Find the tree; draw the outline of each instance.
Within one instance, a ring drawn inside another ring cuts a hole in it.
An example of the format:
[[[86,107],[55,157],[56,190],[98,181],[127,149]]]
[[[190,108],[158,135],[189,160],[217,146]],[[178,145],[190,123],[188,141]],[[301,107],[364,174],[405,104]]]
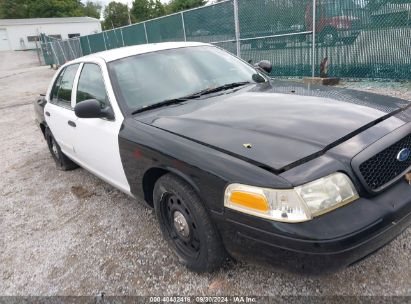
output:
[[[152,18],[155,18],[163,16],[167,14],[165,6],[162,4],[160,0],[158,0],[154,1],[154,2],[152,14]]]
[[[85,5],[84,6],[83,13],[84,11],[84,16],[92,17],[98,19],[100,19],[102,7],[100,3],[98,2],[87,1]]]
[[[171,0],[167,6],[168,12],[173,13],[189,9],[198,7],[203,6],[207,3],[207,0]]]
[[[30,0],[27,1],[28,5],[28,17],[33,18],[59,17],[69,17],[84,16],[83,5],[80,0]]]
[[[28,9],[27,0],[0,0],[0,17],[1,19],[6,18],[4,19],[23,18],[27,18],[28,13]]]
[[[164,6],[161,2],[160,0],[135,0],[132,4],[131,13],[134,19],[138,22],[140,22],[154,18],[160,17],[165,15],[166,14],[166,10]]]
[[[136,20],[138,22],[144,21],[150,19],[151,11],[151,9],[150,0],[136,0],[132,2],[132,7],[130,12],[132,15]]]
[[[119,2],[111,1],[105,8],[103,14],[104,21],[103,24],[104,29],[114,28],[123,26],[128,24],[129,23],[128,6]]]
[[[0,18],[34,18],[57,17],[87,16],[99,19],[101,11],[101,5],[97,2],[88,1],[85,5],[79,0],[0,0]]]

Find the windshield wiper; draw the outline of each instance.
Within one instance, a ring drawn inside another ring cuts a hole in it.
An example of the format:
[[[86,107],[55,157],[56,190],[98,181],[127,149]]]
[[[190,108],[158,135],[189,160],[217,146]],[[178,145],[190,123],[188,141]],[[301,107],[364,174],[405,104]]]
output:
[[[187,101],[191,99],[193,99],[198,98],[197,94],[193,94],[184,97],[166,100],[150,105],[145,106],[137,109],[132,112],[131,115],[132,115],[149,110],[162,107],[165,106],[176,104]]]
[[[252,83],[248,81],[243,81],[245,82],[238,82],[226,84],[215,88],[209,88],[193,94],[184,97],[167,100],[165,100],[161,102],[150,105],[137,109],[131,113],[132,115],[140,113],[149,110],[162,107],[187,101],[191,99],[195,99],[205,95],[230,89],[233,88],[239,87],[248,84]]]
[[[246,85],[251,83],[253,82],[245,81],[243,82],[236,82],[227,84],[217,87],[213,88],[209,88],[192,95],[198,96],[198,97],[212,93],[218,92],[234,88]]]

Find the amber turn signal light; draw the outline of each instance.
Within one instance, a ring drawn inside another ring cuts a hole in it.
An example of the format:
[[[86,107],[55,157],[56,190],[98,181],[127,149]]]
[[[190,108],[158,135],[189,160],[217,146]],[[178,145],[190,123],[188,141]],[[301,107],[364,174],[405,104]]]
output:
[[[269,210],[269,206],[267,201],[265,197],[264,196],[253,193],[234,191],[231,195],[230,199],[231,203],[244,207],[264,212],[266,212]]]

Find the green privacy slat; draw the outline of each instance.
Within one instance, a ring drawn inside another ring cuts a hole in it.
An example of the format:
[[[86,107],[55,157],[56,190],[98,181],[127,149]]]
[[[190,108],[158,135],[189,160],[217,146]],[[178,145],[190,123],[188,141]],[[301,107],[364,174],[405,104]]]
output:
[[[350,21],[341,28],[334,31],[320,28],[316,50],[317,61],[316,70],[317,76],[319,73],[319,61],[326,57],[330,59],[330,76],[357,78],[378,78],[411,79],[411,49],[407,43],[411,37],[411,1],[384,1],[380,1],[379,5],[362,7],[354,1],[341,1],[325,5],[319,5],[320,13],[317,19],[317,24],[324,23],[328,16],[344,21],[343,16]],[[328,44],[326,39],[328,33],[334,33],[335,38]]]
[[[45,64],[47,65],[51,65],[55,63],[51,55],[51,51],[49,49],[48,50],[47,43],[41,43],[42,54],[43,54]]]
[[[184,35],[183,31],[182,18],[180,14],[175,14],[177,15],[172,15],[158,19],[146,22],[146,26],[148,39],[149,43],[165,42],[170,41],[184,41]]]
[[[105,38],[103,37],[103,33],[101,33],[97,34],[89,35],[88,38],[90,43],[91,53],[94,53],[106,50]]]
[[[318,77],[320,62],[327,57],[329,62],[329,75],[337,77],[411,79],[411,0],[388,0],[380,1],[346,0],[317,0],[316,15],[316,38],[314,52],[312,46],[312,0],[238,0],[241,57],[245,60],[255,62],[266,59],[273,63],[273,76],[310,76],[313,57],[315,61],[315,73]],[[149,21],[142,23],[83,37],[78,40],[57,43],[55,39],[42,35],[41,40],[45,61],[60,64],[70,60],[74,57],[120,47],[147,43],[146,34],[149,43],[169,41],[197,41],[213,43],[235,54],[236,50],[233,0],[231,0]]]
[[[146,42],[144,26],[143,24],[137,24],[133,25],[121,28],[122,36],[124,41],[124,45],[127,46],[142,44],[145,44]]]
[[[121,47],[124,46],[123,38],[121,29],[115,29],[114,32],[115,38],[117,42],[117,47]]]
[[[83,36],[81,37],[80,38],[80,43],[83,56],[87,55],[91,53],[91,50],[88,41],[88,36]]]
[[[235,34],[234,13],[233,4],[230,0],[229,2],[224,2],[218,5],[209,6],[201,9],[189,11],[184,13],[185,28],[188,41],[215,42],[230,40],[235,39]]]
[[[48,43],[48,38],[46,35],[42,34],[40,34],[40,45],[41,49],[44,59],[44,61],[46,65],[50,65],[55,64],[55,63],[52,56],[52,52]]]
[[[357,78],[380,78],[411,79],[411,49],[407,43],[411,37],[411,1],[378,1],[379,5],[373,7],[366,5],[368,1],[338,0],[317,1],[316,20],[317,35],[315,53],[312,54],[312,33],[306,33],[313,29],[311,25],[312,13],[312,1],[292,0],[261,1],[257,0],[239,0],[239,14],[241,34],[242,39],[249,39],[241,42],[241,58],[255,62],[263,59],[267,59],[273,62],[273,76],[310,76],[312,56],[315,58],[315,73],[318,77],[320,73],[319,68],[321,60],[327,57],[329,62],[329,76]],[[277,36],[272,38],[250,39],[263,36]]]
[[[107,49],[111,49],[121,47],[123,46],[121,34],[122,33],[118,30],[109,30],[111,31],[107,31],[103,32],[106,44]]]

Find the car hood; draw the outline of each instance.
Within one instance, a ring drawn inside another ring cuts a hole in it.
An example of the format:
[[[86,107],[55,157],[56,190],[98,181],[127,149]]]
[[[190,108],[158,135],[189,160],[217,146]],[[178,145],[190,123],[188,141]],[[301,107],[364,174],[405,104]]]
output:
[[[134,117],[139,121],[250,161],[279,171],[290,165],[324,150],[337,143],[348,138],[409,106],[409,101],[357,91],[342,89],[333,89],[317,86],[312,87],[295,83],[274,82],[258,85],[252,85],[234,92],[199,100],[195,100],[146,112]]]

